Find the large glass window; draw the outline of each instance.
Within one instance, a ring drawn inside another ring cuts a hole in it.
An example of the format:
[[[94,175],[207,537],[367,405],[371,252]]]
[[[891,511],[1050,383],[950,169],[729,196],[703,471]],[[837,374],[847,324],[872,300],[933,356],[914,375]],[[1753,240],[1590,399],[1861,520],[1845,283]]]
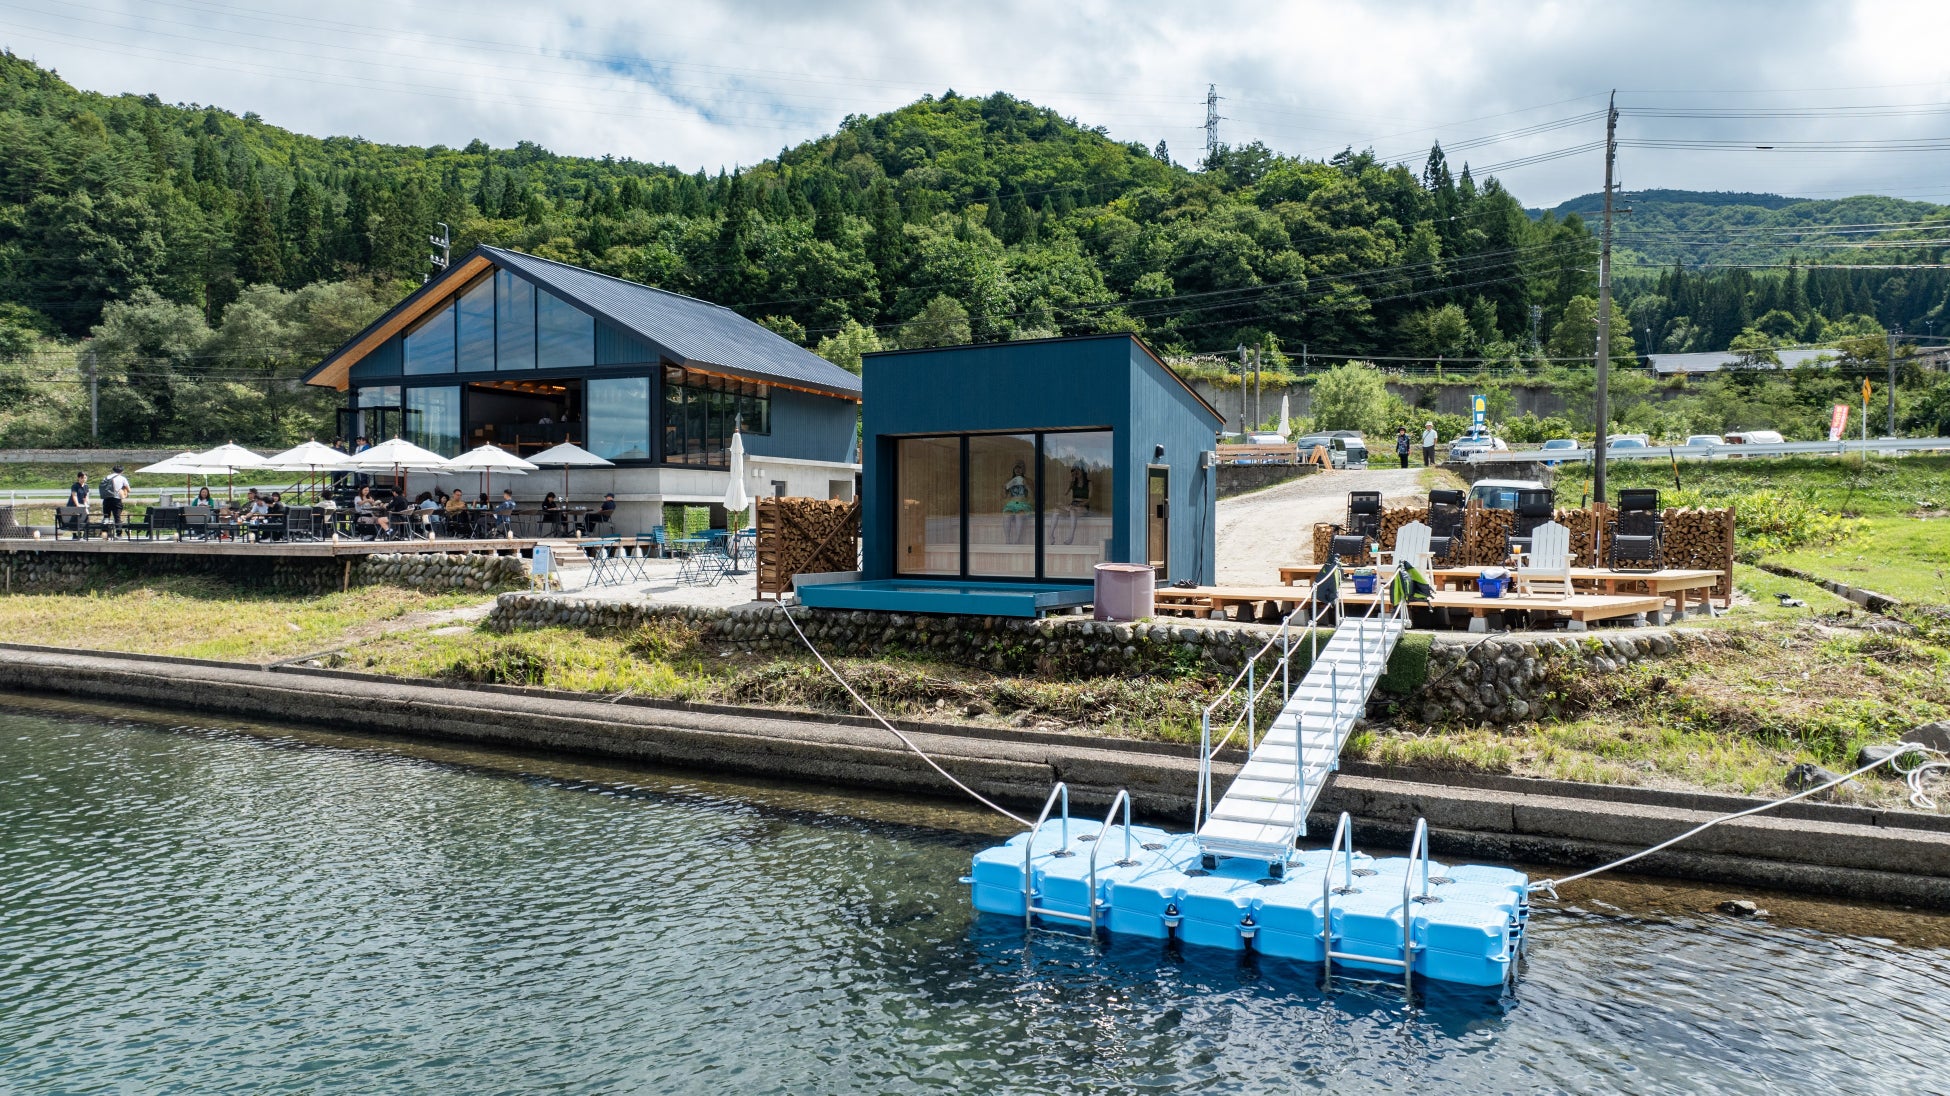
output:
[[[981,576],[1031,578],[1036,576],[1038,482],[1035,435],[972,435],[968,440],[968,574]]]
[[[1094,579],[1094,566],[1106,560],[1112,532],[1112,502],[1113,434],[1109,431],[1044,434],[1042,483],[1043,487],[1044,577],[1086,580]]]
[[[462,372],[489,371],[495,369],[495,309],[494,286],[491,278],[481,277],[457,297],[457,369]]]
[[[404,338],[404,373],[410,374],[452,373],[455,367],[455,308],[451,302],[425,319]]]
[[[446,457],[459,456],[461,431],[460,392],[459,387],[428,387],[406,389],[406,407],[408,411],[408,441]]]
[[[911,575],[959,575],[961,571],[961,439],[957,437],[902,439],[898,444],[898,498],[896,572]]]
[[[769,435],[771,428],[771,386],[671,366],[664,368],[661,421],[664,463],[724,467],[728,462],[728,449],[734,428],[748,435]]]
[[[497,271],[495,275],[497,354],[496,369],[503,371],[534,369],[536,359],[535,292],[532,284],[506,271]]]
[[[587,382],[587,447],[599,456],[614,460],[650,460],[650,379],[646,377],[595,379]]]
[[[539,368],[561,368],[584,367],[594,365],[594,320],[590,315],[542,290],[536,293],[537,362]]]

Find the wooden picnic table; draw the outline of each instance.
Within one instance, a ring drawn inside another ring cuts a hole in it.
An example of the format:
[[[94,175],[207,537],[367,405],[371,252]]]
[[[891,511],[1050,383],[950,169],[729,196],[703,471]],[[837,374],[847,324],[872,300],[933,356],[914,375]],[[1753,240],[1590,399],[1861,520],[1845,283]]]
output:
[[[1575,594],[1568,596],[1507,594],[1497,598],[1486,598],[1477,593],[1443,589],[1436,591],[1429,601],[1415,603],[1438,609],[1462,610],[1471,614],[1470,632],[1488,631],[1487,617],[1490,613],[1517,612],[1546,612],[1570,616],[1573,630],[1584,630],[1589,622],[1645,615],[1656,617],[1663,613],[1667,601],[1663,594]],[[1354,592],[1350,583],[1342,588],[1340,599],[1343,604],[1352,607],[1366,607],[1385,595],[1385,591],[1363,594]]]
[[[1573,567],[1569,575],[1574,586],[1590,586],[1605,594],[1641,593],[1673,596],[1679,616],[1685,615],[1690,600],[1696,597],[1701,608],[1709,607],[1713,588],[1721,582],[1724,573],[1716,570],[1670,568],[1651,572],[1623,572],[1602,568]],[[1436,586],[1446,588],[1453,583],[1473,590],[1482,568],[1451,567],[1432,569],[1430,579]]]
[[[1257,619],[1264,611],[1263,607],[1272,607],[1280,616],[1311,601],[1311,589],[1291,586],[1199,586],[1195,587],[1160,587],[1154,593],[1154,603],[1162,610],[1217,610],[1231,613],[1236,607],[1244,607],[1249,615],[1248,619]]]

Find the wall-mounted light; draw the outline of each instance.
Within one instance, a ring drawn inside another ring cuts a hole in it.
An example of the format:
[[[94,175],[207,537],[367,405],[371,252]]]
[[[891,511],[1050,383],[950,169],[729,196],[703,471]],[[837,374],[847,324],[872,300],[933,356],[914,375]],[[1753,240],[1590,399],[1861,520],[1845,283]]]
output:
[[[1162,444],[1156,444],[1154,447],[1154,460],[1162,460],[1165,455],[1165,446]]]

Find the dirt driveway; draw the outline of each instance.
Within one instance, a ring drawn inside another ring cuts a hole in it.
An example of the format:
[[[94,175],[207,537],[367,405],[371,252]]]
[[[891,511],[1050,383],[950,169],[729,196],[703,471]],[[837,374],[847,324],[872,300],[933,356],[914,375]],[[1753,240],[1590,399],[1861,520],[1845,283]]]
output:
[[[1252,493],[1221,500],[1217,504],[1216,551],[1218,583],[1222,585],[1263,585],[1277,582],[1277,566],[1308,561],[1311,553],[1311,529],[1315,522],[1343,520],[1348,492],[1358,490],[1380,490],[1386,499],[1422,497],[1419,466],[1404,470],[1398,468],[1320,473]]]

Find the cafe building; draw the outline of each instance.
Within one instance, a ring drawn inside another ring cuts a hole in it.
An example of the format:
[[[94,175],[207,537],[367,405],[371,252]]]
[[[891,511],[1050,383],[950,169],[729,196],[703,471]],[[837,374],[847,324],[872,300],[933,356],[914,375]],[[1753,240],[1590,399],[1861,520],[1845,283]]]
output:
[[[330,355],[306,376],[306,382],[346,393],[337,428],[345,440],[402,437],[448,457],[488,442],[524,458],[569,440],[614,463],[612,467],[569,470],[568,498],[580,502],[617,494],[617,528],[635,532],[659,524],[665,503],[720,504],[727,492],[729,446],[734,430],[743,433],[748,494],[851,499],[855,490],[860,378],[725,307],[558,262],[486,245],[476,247]],[[506,480],[524,502],[563,486],[559,470]]]
[[[1161,584],[1180,581],[1208,584],[1215,578],[1215,436],[1224,419],[1139,339],[1119,334],[868,354],[864,364],[862,570],[857,579],[803,585],[798,594],[807,605],[836,608],[1026,616],[1089,602],[1097,563],[1148,564]]]

